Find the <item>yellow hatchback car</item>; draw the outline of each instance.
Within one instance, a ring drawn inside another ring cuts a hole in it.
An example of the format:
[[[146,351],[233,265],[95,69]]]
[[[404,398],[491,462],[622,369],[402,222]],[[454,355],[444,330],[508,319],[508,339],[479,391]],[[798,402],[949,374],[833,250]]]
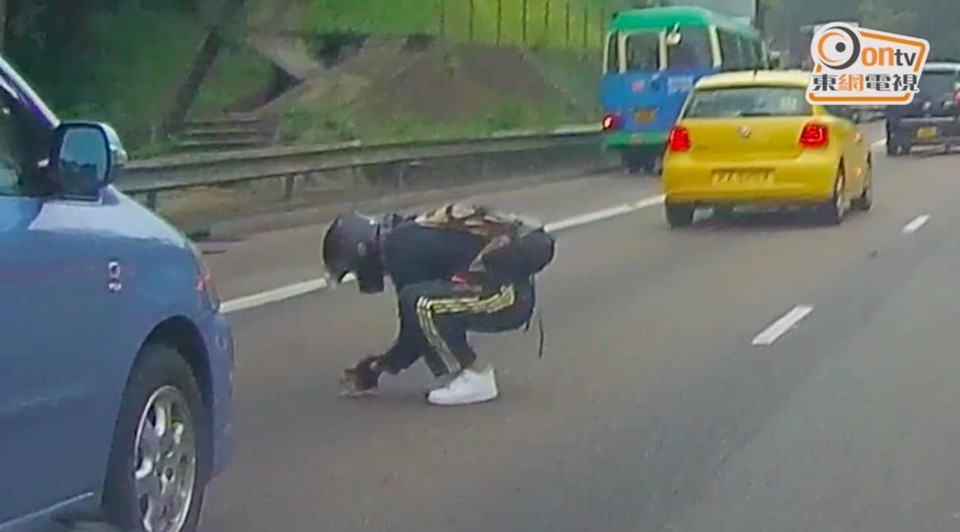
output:
[[[814,207],[831,224],[840,224],[850,206],[869,211],[872,204],[871,156],[869,143],[845,109],[808,104],[805,94],[810,75],[808,71],[748,71],[718,74],[701,78],[689,96],[669,137],[663,164],[663,181],[666,217],[671,228],[691,225],[697,207],[710,207],[717,211],[731,211],[735,206]]]

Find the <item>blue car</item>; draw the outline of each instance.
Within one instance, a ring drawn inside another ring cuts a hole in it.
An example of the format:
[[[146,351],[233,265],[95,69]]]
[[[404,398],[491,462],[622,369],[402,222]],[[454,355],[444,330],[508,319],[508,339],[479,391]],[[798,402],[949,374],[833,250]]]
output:
[[[155,532],[195,531],[207,483],[223,469],[230,453],[230,419],[234,359],[232,334],[198,250],[183,234],[117,190],[110,182],[121,174],[127,155],[111,127],[95,122],[59,121],[14,69],[0,57],[0,339],[0,527],[0,531],[50,530],[56,522],[102,522],[124,530]]]
[[[747,20],[694,6],[673,6],[639,8],[617,12],[605,27],[607,33],[602,76],[600,84],[600,102],[605,114],[602,119],[605,149],[619,152],[624,167],[633,174],[642,171],[659,174],[662,155],[671,131],[685,101],[696,82],[703,77],[717,72],[765,69],[770,65],[760,32]]]

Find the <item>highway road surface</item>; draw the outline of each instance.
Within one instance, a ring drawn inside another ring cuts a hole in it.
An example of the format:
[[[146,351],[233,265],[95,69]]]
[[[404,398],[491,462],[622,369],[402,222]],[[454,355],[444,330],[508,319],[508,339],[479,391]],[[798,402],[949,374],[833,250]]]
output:
[[[559,224],[558,257],[539,283],[546,338],[545,356],[538,360],[536,330],[476,339],[479,353],[497,367],[502,397],[491,404],[450,409],[427,406],[422,395],[432,383],[422,365],[384,383],[380,396],[359,400],[338,397],[340,369],[388,345],[395,331],[393,296],[359,296],[353,284],[326,291],[317,280],[320,226],[262,235],[243,241],[206,245],[234,326],[239,350],[235,414],[236,454],[227,472],[212,485],[203,519],[204,532],[423,531],[462,532],[903,532],[960,531],[960,155],[911,156],[892,160],[875,149],[876,206],[870,213],[854,213],[839,227],[822,226],[792,215],[758,215],[723,224],[707,217],[687,231],[666,228],[655,180],[619,175],[597,176],[481,198],[500,206],[527,211]]]

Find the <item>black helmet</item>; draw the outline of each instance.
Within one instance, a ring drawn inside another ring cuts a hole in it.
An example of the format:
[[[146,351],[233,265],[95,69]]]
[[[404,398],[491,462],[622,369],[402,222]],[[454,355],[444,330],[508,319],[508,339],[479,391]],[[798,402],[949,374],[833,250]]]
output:
[[[322,246],[322,257],[327,270],[334,281],[339,282],[349,273],[353,273],[357,278],[359,289],[365,293],[374,293],[384,291],[384,273],[379,250],[380,223],[377,219],[357,213],[343,213],[335,219],[325,234]]]

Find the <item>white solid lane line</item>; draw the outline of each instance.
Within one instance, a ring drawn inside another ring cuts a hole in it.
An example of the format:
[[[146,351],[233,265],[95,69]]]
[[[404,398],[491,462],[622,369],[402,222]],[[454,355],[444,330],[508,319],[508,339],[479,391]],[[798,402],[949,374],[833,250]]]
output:
[[[221,311],[225,313],[231,313],[278,302],[329,288],[332,284],[325,278],[318,278],[241,297],[226,301],[221,304]],[[605,220],[647,208],[662,204],[664,200],[663,194],[646,198],[638,201],[549,223],[545,227],[548,232],[556,232]],[[356,280],[352,275],[348,275],[343,282],[350,282]]]
[[[222,303],[221,311],[225,313],[231,313],[285,300],[329,288],[334,285],[326,278],[319,278],[297,283],[233,299]],[[347,274],[341,283],[348,283],[357,280],[353,274]]]
[[[556,232],[601,221],[615,217],[624,215],[638,210],[662,204],[664,200],[663,194],[657,196],[649,197],[634,203],[630,203],[594,212],[576,216],[555,222],[546,224],[545,229],[550,232]]]
[[[808,316],[815,308],[811,305],[797,305],[759,334],[753,338],[751,344],[757,346],[768,346],[774,343],[787,332],[793,328],[802,320]]]
[[[918,216],[912,220],[903,227],[903,234],[909,234],[914,233],[922,227],[930,219],[930,215],[924,214]]]
[[[221,306],[221,311],[225,313],[231,313],[272,303],[307,294],[327,288],[328,284],[325,278],[320,278],[311,280],[281,287],[274,289],[241,297],[223,302]]]

